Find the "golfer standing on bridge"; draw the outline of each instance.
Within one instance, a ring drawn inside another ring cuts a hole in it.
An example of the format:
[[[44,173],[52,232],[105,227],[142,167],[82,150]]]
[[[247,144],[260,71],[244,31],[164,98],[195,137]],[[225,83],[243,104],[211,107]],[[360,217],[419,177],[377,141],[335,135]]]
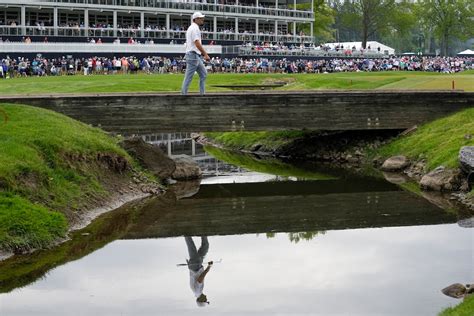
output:
[[[186,61],[186,71],[182,86],[181,93],[182,95],[186,95],[194,74],[197,71],[200,78],[199,84],[200,94],[204,96],[205,90],[205,82],[207,75],[207,71],[204,65],[203,59],[209,61],[210,59],[201,42],[201,32],[199,27],[204,24],[204,15],[200,12],[195,12],[192,16],[192,23],[187,30],[186,37],[186,53],[185,57]]]

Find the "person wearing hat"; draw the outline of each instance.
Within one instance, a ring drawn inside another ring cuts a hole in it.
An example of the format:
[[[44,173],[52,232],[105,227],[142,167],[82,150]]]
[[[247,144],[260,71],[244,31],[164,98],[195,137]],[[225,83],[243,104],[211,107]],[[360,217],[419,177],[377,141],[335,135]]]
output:
[[[212,260],[209,262],[205,270],[203,264],[203,260],[207,253],[209,249],[209,245],[208,241],[207,236],[201,236],[201,245],[198,251],[196,247],[192,238],[193,237],[186,236],[185,239],[188,250],[189,257],[191,257],[187,261],[187,265],[189,270],[190,276],[190,286],[196,298],[197,305],[201,307],[206,306],[209,302],[206,295],[203,293],[204,287],[204,281],[205,277],[213,264]]]
[[[190,84],[192,80],[194,73],[197,72],[200,78],[199,85],[199,90],[201,95],[204,95],[205,91],[205,82],[207,75],[207,71],[204,65],[203,59],[209,61],[210,59],[201,42],[201,32],[199,27],[204,24],[204,15],[200,12],[195,12],[192,16],[192,22],[187,30],[186,37],[186,53],[185,57],[186,61],[186,71],[182,86],[181,93],[182,95],[186,95]]]

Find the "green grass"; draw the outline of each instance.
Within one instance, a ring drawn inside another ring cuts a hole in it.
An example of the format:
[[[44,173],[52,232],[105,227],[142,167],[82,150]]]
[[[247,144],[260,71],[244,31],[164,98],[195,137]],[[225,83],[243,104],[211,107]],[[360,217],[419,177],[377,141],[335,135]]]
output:
[[[466,298],[463,302],[456,306],[452,308],[448,308],[442,311],[439,315],[440,316],[470,316],[474,315],[474,295],[469,296],[471,297]]]
[[[31,254],[20,256],[14,256],[1,262],[0,285],[0,293],[5,293],[17,288],[25,286],[44,276],[50,270],[71,261],[79,259],[87,255],[113,241],[120,238],[126,233],[129,226],[138,215],[141,203],[124,206],[113,212],[106,213],[100,216],[84,229],[73,232],[68,240],[54,248],[37,251]]]
[[[0,244],[4,249],[15,250],[19,249],[26,250],[45,247],[49,245],[59,238],[64,237],[67,229],[67,225],[66,220],[62,214],[58,212],[53,212],[42,206],[33,204],[29,201],[23,198],[10,194],[0,193]]]
[[[2,220],[0,228],[0,249],[26,249],[49,245],[57,237],[63,236],[65,232],[64,220],[65,214],[80,211],[93,196],[97,198],[107,195],[102,186],[97,161],[97,154],[101,153],[124,157],[132,161],[124,150],[117,145],[118,140],[110,137],[101,131],[54,112],[23,105],[0,104],[0,118],[6,117],[0,124],[0,218],[9,220]],[[52,213],[53,209],[62,213]]]
[[[207,81],[207,91],[222,92],[230,89],[213,87],[213,85],[255,85],[273,83],[277,81],[287,81],[287,85],[276,90],[347,89],[422,89],[449,90],[454,79],[456,89],[463,89],[467,91],[474,91],[474,72],[470,71],[458,74],[444,74],[417,72],[394,72],[360,73],[306,74],[209,74]],[[72,93],[165,92],[179,92],[183,78],[182,74],[149,75],[139,74],[137,75],[112,75],[45,77],[18,78],[1,81],[0,94],[34,94]],[[195,77],[189,91],[198,92],[198,81]]]
[[[296,177],[301,179],[324,180],[335,179],[336,177],[331,175],[320,173],[305,169],[289,164],[277,159],[268,157],[263,159],[258,159],[251,155],[233,152],[232,151],[222,150],[214,147],[206,146],[205,151],[218,159],[237,166],[250,170],[263,173],[287,177]]]
[[[452,115],[429,123],[422,126],[412,134],[404,137],[401,137],[379,149],[378,154],[385,157],[401,154],[415,160],[426,159],[428,169],[431,170],[441,165],[451,168],[459,167],[458,157],[459,151],[462,146],[474,146],[474,107]],[[471,135],[471,139],[466,135]]]

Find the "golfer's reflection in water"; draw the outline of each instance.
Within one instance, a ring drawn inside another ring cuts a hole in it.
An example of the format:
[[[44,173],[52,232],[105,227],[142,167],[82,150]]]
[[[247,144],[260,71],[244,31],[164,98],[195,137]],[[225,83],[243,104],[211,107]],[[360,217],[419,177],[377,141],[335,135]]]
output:
[[[189,270],[190,276],[190,286],[196,298],[197,306],[206,306],[209,302],[206,296],[203,292],[204,288],[204,280],[211,267],[213,263],[212,261],[208,262],[208,266],[204,269],[203,265],[203,261],[209,249],[209,245],[208,240],[206,235],[201,238],[201,245],[199,249],[197,249],[192,237],[185,237],[187,247],[189,256],[189,260],[187,260],[187,265]]]

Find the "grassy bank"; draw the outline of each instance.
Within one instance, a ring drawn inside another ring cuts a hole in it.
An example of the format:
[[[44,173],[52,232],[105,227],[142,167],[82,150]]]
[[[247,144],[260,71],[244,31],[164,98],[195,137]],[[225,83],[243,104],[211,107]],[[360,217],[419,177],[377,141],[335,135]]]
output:
[[[134,203],[120,207],[116,211],[107,213],[102,215],[85,228],[72,233],[69,240],[51,249],[46,249],[22,256],[14,256],[1,262],[0,285],[0,293],[6,293],[18,288],[25,286],[41,278],[51,270],[70,261],[77,260],[87,255],[113,241],[120,238],[126,233],[129,226],[137,216],[143,201],[139,203]]]
[[[462,146],[474,146],[474,107],[437,120],[426,124],[418,128],[415,132],[410,135],[400,137],[378,150],[377,154],[386,157],[401,154],[406,156],[414,160],[426,159],[427,163],[427,167],[431,170],[441,165],[447,167],[454,168],[459,166],[458,157],[459,151]]]
[[[278,81],[285,81],[287,85],[276,90],[347,89],[421,89],[450,90],[454,79],[456,89],[462,89],[468,91],[474,91],[474,71],[457,74],[444,74],[417,72],[342,73],[324,74],[209,74],[207,81],[207,91],[229,91],[229,89],[213,87],[215,85],[225,84],[230,86],[241,85],[257,85],[274,83]],[[45,77],[18,78],[7,80],[2,80],[0,87],[0,94],[40,94],[63,93],[98,93],[121,92],[179,92],[183,78],[183,74],[149,75],[140,74],[136,75],[112,75]],[[190,88],[192,92],[198,92],[198,80],[194,80]]]
[[[471,296],[467,298],[460,304],[452,308],[448,308],[443,311],[438,315],[441,316],[472,316],[474,312],[474,295],[471,295]]]
[[[428,170],[431,170],[441,165],[450,168],[454,168],[459,166],[458,157],[459,151],[462,146],[474,146],[474,107],[420,126],[416,131],[407,136],[401,136],[375,151],[371,150],[369,154],[370,157],[380,156],[386,158],[395,155],[404,155],[413,160],[417,160],[426,159]],[[304,141],[305,137],[309,137],[311,133],[307,131],[280,131],[278,132],[237,132],[215,133],[206,133],[205,135],[217,143],[228,149],[251,151],[256,149],[266,152],[272,152],[297,140]]]
[[[133,160],[117,144],[118,140],[110,137],[100,130],[93,128],[64,116],[53,112],[27,106],[6,104],[0,104],[0,249],[18,251],[46,247],[65,235],[69,222],[92,203],[104,199],[109,193],[105,184],[109,177],[115,163],[121,161],[125,166]]]

